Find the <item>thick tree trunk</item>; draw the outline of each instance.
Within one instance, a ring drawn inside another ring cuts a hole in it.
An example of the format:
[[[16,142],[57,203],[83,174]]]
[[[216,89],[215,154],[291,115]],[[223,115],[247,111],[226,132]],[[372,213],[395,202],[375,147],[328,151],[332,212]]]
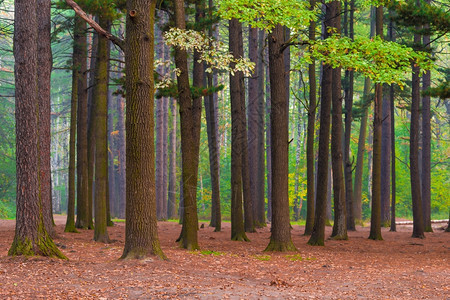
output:
[[[107,228],[107,214],[108,166],[107,133],[107,123],[108,73],[108,64],[110,47],[109,46],[109,40],[102,36],[99,36],[97,54],[97,62],[95,68],[95,83],[93,97],[95,104],[95,111],[94,109],[95,119],[94,127],[95,133],[95,185],[94,202],[95,212],[94,216],[95,220],[94,236],[94,240],[99,242],[108,243],[109,239]],[[109,27],[110,21],[100,18],[99,24],[103,28]]]
[[[78,80],[77,87],[77,98],[78,102],[77,109],[77,190],[77,214],[76,227],[79,228],[87,229],[89,225],[88,216],[89,216],[88,207],[88,136],[87,132],[88,128],[87,77],[87,47],[86,24],[81,18],[77,17],[75,20],[74,39],[75,39],[74,43],[77,45],[79,53],[79,59],[77,71],[78,72],[77,76]]]
[[[328,170],[329,160],[328,162],[329,153],[330,119],[332,96],[332,69],[330,65],[323,65],[323,71],[321,89],[320,127],[319,135],[318,156],[316,195],[316,205],[313,229],[308,244],[313,245],[324,245],[325,230],[327,201]],[[333,19],[336,13],[334,4],[328,3],[326,6],[326,12],[324,24],[326,28],[333,26]],[[324,38],[328,38],[328,30],[324,29]]]
[[[372,199],[371,226],[369,239],[378,240],[382,240],[381,231],[381,157],[381,136],[383,96],[382,88],[382,84],[375,84],[375,91],[374,119],[373,124],[373,159],[372,182]],[[376,7],[376,35],[383,37],[383,6]]]
[[[243,76],[238,72],[233,75],[230,74],[230,89],[231,107],[232,129],[231,162],[231,239],[237,241],[249,241],[245,233],[244,218],[242,209],[243,205],[243,196],[242,161],[243,157],[242,152],[247,150],[243,148],[243,133],[242,126],[243,126],[242,117],[243,113],[242,108],[243,95],[242,91],[244,88]],[[242,26],[236,18],[229,21],[229,50],[235,57],[239,57],[240,51],[239,39],[242,39]]]
[[[279,24],[274,27],[268,38],[269,48],[269,61],[271,96],[271,111],[270,118],[271,122],[272,168],[272,214],[271,235],[270,242],[264,251],[296,251],[291,238],[289,210],[288,185],[288,149],[289,145],[288,128],[288,104],[286,92],[285,63],[282,49],[284,41],[283,27]]]
[[[180,74],[177,78],[180,116],[181,138],[182,162],[183,198],[183,226],[180,236],[178,240],[183,248],[190,250],[194,250],[199,248],[197,238],[198,223],[197,208],[197,203],[196,199],[199,156],[199,148],[201,117],[201,111],[202,107],[200,98],[193,99],[190,91],[187,58],[187,51],[179,48],[175,48],[175,61],[176,67],[180,70]],[[175,0],[175,26],[180,29],[186,29],[185,19],[184,2],[180,0]]]
[[[39,134],[39,101],[37,93],[38,89],[38,39],[37,4],[36,0],[15,0],[15,9],[14,55],[15,59],[15,88],[16,145],[16,180],[17,184],[16,209],[16,224],[14,240],[8,252],[10,256],[21,255],[29,256],[38,255],[65,258],[56,246],[46,230],[43,212],[44,207],[43,200],[39,192],[39,158],[41,145]]]
[[[50,121],[51,109],[50,105],[51,99],[50,92],[51,86],[51,75],[53,60],[51,46],[51,0],[37,0],[38,41],[38,91],[39,113],[38,119],[39,129],[39,173],[40,197],[42,198],[44,225],[49,235],[54,238],[56,235],[54,228],[51,187],[51,172],[50,159],[51,153],[50,149],[51,139],[51,119]]]
[[[157,229],[154,162],[154,117],[153,113],[154,101],[154,79],[153,75],[154,55],[154,19],[156,0],[128,0],[127,5],[127,16],[126,25],[127,46],[125,55],[126,63],[127,114],[126,121],[127,142],[126,157],[127,172],[126,177],[126,192],[127,196],[126,209],[126,231],[124,252],[121,258],[125,259],[141,259],[153,254],[161,258],[165,258],[160,246]]]
[[[413,63],[412,68],[412,87],[411,110],[410,133],[410,172],[411,192],[413,216],[413,230],[412,237],[419,238],[425,238],[424,231],[424,222],[422,205],[420,180],[419,165],[419,140],[420,130],[419,126],[420,112],[420,78],[419,76],[420,68]],[[419,34],[414,34],[414,41],[416,44],[420,43],[421,37]]]
[[[332,122],[331,145],[331,149],[333,176],[334,208],[334,220],[333,231],[331,236],[333,239],[344,240],[348,239],[347,233],[345,187],[343,172],[343,162],[342,135],[343,131],[342,124],[342,103],[343,99],[341,91],[341,69],[338,68],[333,69],[332,82]],[[341,2],[332,2],[336,7],[336,18],[334,19],[336,31],[336,34],[340,34],[341,30],[341,19],[340,15],[341,11]]]

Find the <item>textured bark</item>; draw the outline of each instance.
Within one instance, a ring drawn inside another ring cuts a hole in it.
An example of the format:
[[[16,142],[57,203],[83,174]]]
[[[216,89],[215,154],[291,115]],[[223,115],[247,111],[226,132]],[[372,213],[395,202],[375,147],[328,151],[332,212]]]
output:
[[[412,87],[411,110],[410,133],[410,171],[411,193],[412,200],[413,222],[413,230],[412,237],[419,238],[424,238],[424,222],[422,205],[420,180],[419,165],[419,140],[420,130],[419,126],[420,112],[420,78],[419,76],[420,68],[413,63],[412,68]],[[419,34],[414,34],[414,40],[415,44],[420,43],[421,37]]]
[[[16,224],[14,240],[8,252],[10,256],[21,255],[29,256],[38,255],[65,258],[56,246],[46,230],[44,223],[43,209],[44,205],[39,190],[39,159],[40,151],[39,128],[39,101],[37,93],[38,89],[38,39],[37,4],[36,0],[15,0],[15,9],[14,55],[15,59],[15,85],[16,148],[16,180],[17,184],[16,193]]]
[[[90,71],[89,78],[88,105],[88,209],[87,207],[88,215],[89,229],[94,229],[93,216],[94,181],[95,147],[95,121],[96,117],[95,112],[95,108],[96,104],[93,98],[94,98],[95,72],[97,61],[97,57],[96,55],[98,47],[98,34],[94,33],[92,39],[92,44],[90,54],[91,58],[89,67]]]
[[[170,106],[172,122],[171,129],[169,136],[169,147],[170,151],[169,156],[169,167],[168,190],[168,219],[173,219],[177,216],[176,209],[176,194],[177,196],[176,187],[176,165],[177,161],[176,157],[177,153],[177,121],[176,100],[171,98],[170,102]]]
[[[317,174],[316,195],[316,205],[313,230],[309,239],[308,244],[313,245],[324,245],[324,239],[325,233],[327,198],[328,170],[329,160],[328,162],[329,152],[330,119],[332,96],[332,69],[330,65],[323,65],[322,73],[321,96],[320,119]],[[332,19],[335,15],[335,6],[330,4],[326,4],[326,11],[324,24],[325,28],[333,26]],[[324,38],[328,38],[328,30],[324,29]]]
[[[122,219],[125,218],[126,194],[126,152],[125,129],[125,122],[124,118],[125,104],[125,99],[121,97],[117,97],[117,105],[118,117],[117,121],[118,139],[118,163],[119,161],[118,177],[119,205],[119,212],[118,217]]]
[[[117,197],[116,180],[116,174],[114,162],[117,153],[115,140],[113,132],[115,131],[114,124],[115,110],[113,90],[108,86],[107,111],[107,131],[108,153],[108,180],[107,213],[107,222],[109,227],[114,225],[111,219],[113,217],[117,217],[116,212]],[[111,71],[111,66],[108,62],[108,82],[112,74]]]
[[[51,119],[50,121],[51,109],[50,105],[51,99],[51,74],[53,59],[52,60],[51,39],[51,0],[37,0],[38,42],[38,91],[39,113],[38,119],[39,129],[39,173],[40,195],[42,199],[42,205],[45,228],[50,236],[54,238],[56,235],[54,228],[51,187],[51,172],[50,159],[51,153],[50,149],[51,141]]]
[[[372,195],[371,226],[369,239],[378,240],[382,240],[381,231],[381,157],[381,137],[383,95],[381,84],[375,84],[375,102],[374,109],[373,132],[373,158],[372,181]],[[376,35],[383,37],[383,6],[376,7]]]
[[[243,139],[244,139],[242,127],[243,126],[242,117],[244,113],[242,110],[243,93],[244,85],[242,73],[237,71],[234,75],[230,75],[230,89],[231,107],[232,129],[231,162],[231,239],[237,241],[249,241],[245,233],[244,218],[242,209],[243,205],[243,196],[242,161],[243,157],[242,152],[247,150],[243,148]],[[239,40],[242,39],[242,26],[236,18],[229,21],[229,50],[235,57],[239,57],[240,49]]]
[[[199,148],[201,117],[201,111],[202,107],[200,98],[193,99],[190,90],[187,57],[187,51],[179,48],[175,48],[175,65],[181,71],[177,78],[178,96],[180,116],[182,161],[183,199],[183,226],[180,236],[178,240],[183,248],[190,250],[199,249],[197,237],[198,223],[196,193],[197,195],[197,186],[199,155]],[[180,29],[186,29],[185,19],[184,2],[181,0],[175,0],[175,26]]]
[[[87,133],[88,127],[88,114],[87,91],[87,56],[86,23],[77,17],[75,20],[74,37],[74,42],[79,52],[79,59],[77,71],[77,76],[78,80],[77,87],[77,98],[78,102],[77,109],[77,214],[76,227],[85,229],[89,227],[88,215],[89,217],[88,206],[88,137]]]
[[[162,213],[163,219],[168,220],[168,137],[168,116],[169,102],[169,98],[163,98],[163,138],[164,136],[163,143],[163,202]]]
[[[394,86],[390,85],[390,93],[391,105],[390,109],[391,113],[391,155],[392,159],[391,164],[391,184],[392,192],[391,190],[392,195],[391,210],[391,222],[390,231],[396,232],[396,180],[395,157],[395,117],[394,94]]]
[[[77,25],[81,24],[76,17],[74,29],[74,40],[72,60],[73,61],[72,68],[72,80],[71,103],[70,133],[69,144],[69,160],[68,189],[67,212],[67,218],[64,232],[78,232],[75,228],[75,174],[76,152],[75,154],[76,144],[77,121],[78,91],[80,62],[81,57],[80,46],[78,43],[79,38]]]
[[[391,156],[391,130],[390,97],[386,91],[383,96],[382,117],[382,124],[381,157],[381,225],[384,227],[390,227],[390,190]],[[386,84],[384,87],[387,92],[388,90]]]
[[[264,251],[295,251],[296,249],[291,239],[289,209],[288,184],[288,149],[289,145],[288,128],[288,99],[286,93],[285,65],[284,56],[282,49],[284,42],[283,27],[278,24],[268,36],[269,50],[269,63],[271,94],[271,111],[270,118],[271,122],[272,168],[272,214],[271,235],[270,242]]]
[[[422,99],[422,174],[421,178],[422,188],[421,187],[422,195],[422,199],[424,222],[424,232],[433,232],[431,224],[431,125],[430,121],[431,119],[430,96],[425,95]],[[427,90],[431,85],[431,71],[426,71],[423,75],[423,90]],[[430,35],[423,35],[423,43],[427,49],[430,49]],[[427,3],[432,2],[428,0]],[[426,27],[430,27],[427,24]]]
[[[266,112],[266,157],[267,179],[267,219],[270,223],[272,220],[272,161],[272,148],[271,133],[272,129],[271,122],[271,90],[269,82],[270,82],[270,75],[269,66],[267,63],[266,68],[266,108],[265,106]],[[268,61],[268,48],[266,48],[266,61]]]
[[[334,208],[334,221],[332,234],[331,236],[333,239],[344,240],[348,239],[347,233],[345,187],[343,172],[343,162],[342,135],[343,131],[342,124],[342,103],[343,99],[341,91],[341,68],[334,68],[332,76],[332,122],[331,145],[331,149],[333,176]],[[336,31],[336,34],[340,34],[341,30],[341,19],[340,15],[341,11],[341,3],[335,0],[332,4],[336,7],[336,16],[334,19]]]
[[[257,108],[257,128],[256,137],[258,142],[256,148],[257,170],[256,187],[257,185],[254,207],[255,212],[254,216],[255,220],[255,225],[258,227],[262,227],[266,226],[265,209],[265,139],[264,137],[265,131],[264,88],[264,48],[265,32],[262,30],[258,30],[258,52],[257,69],[258,82],[257,89],[258,93]]]
[[[108,243],[109,239],[107,228],[107,211],[108,167],[107,132],[107,106],[108,90],[107,86],[108,82],[108,64],[110,47],[109,46],[109,40],[102,36],[98,37],[97,62],[95,68],[95,82],[93,94],[93,101],[95,101],[95,107],[94,111],[95,117],[94,125],[95,135],[95,172],[94,215],[95,221],[94,236],[94,240],[99,242]],[[103,28],[109,27],[110,21],[100,18],[99,24]]]
[[[127,5],[126,33],[127,39],[127,46],[125,55],[126,63],[127,117],[126,118],[126,193],[127,197],[126,208],[126,228],[125,245],[122,259],[142,259],[150,255],[155,255],[161,258],[165,258],[160,246],[157,229],[155,189],[154,148],[154,79],[153,75],[154,55],[154,19],[156,0],[128,0]]]
[[[258,82],[259,70],[262,66],[258,62],[258,29],[250,26],[249,29],[249,37],[248,48],[249,58],[255,65],[255,69],[253,74],[248,80],[248,106],[247,110],[248,122],[248,156],[252,158],[256,158],[258,154],[259,137],[258,132],[260,124],[258,123],[259,111],[259,97]],[[248,162],[250,186],[250,191],[253,196],[253,216],[254,222],[257,227],[260,227],[259,221],[257,216],[258,212],[258,207],[264,204],[264,199],[257,198],[258,194],[258,191],[261,187],[257,185],[258,181],[258,170],[260,161],[256,159],[250,159]]]
[[[313,229],[314,223],[315,205],[314,201],[315,197],[315,172],[314,168],[315,162],[315,154],[314,145],[315,133],[314,135],[315,127],[315,120],[317,107],[316,90],[316,66],[314,58],[308,67],[309,85],[309,96],[308,117],[306,150],[307,170],[307,211],[305,229],[304,235],[310,235]],[[317,38],[315,36],[316,26],[315,21],[311,21],[309,28],[309,39],[313,41]],[[311,7],[315,7],[315,0],[310,0]]]
[[[345,79],[346,86],[345,93],[345,126],[344,149],[344,164],[345,186],[346,210],[347,229],[352,231],[356,230],[355,223],[353,199],[353,182],[352,178],[353,166],[353,162],[351,156],[350,144],[352,123],[353,119],[352,115],[354,87],[354,71],[345,70],[346,81]],[[354,37],[354,17],[355,1],[351,0],[350,3],[348,36],[353,39]]]

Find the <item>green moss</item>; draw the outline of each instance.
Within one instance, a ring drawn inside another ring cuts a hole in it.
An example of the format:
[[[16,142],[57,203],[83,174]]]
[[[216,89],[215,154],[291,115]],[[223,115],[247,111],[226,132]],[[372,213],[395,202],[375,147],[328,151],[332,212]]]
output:
[[[271,260],[271,256],[269,255],[253,255],[252,257],[258,260],[263,261],[267,261]]]
[[[291,240],[288,242],[284,242],[274,241],[272,238],[269,243],[269,244],[264,251],[267,252],[294,252],[298,251],[297,249],[292,242],[292,240]]]
[[[346,234],[344,235],[339,235],[333,236],[328,239],[332,240],[348,240],[348,235]]]
[[[241,232],[243,233],[238,233],[232,236],[231,239],[233,241],[241,241],[250,242],[250,238],[249,240],[245,233],[246,232]]]

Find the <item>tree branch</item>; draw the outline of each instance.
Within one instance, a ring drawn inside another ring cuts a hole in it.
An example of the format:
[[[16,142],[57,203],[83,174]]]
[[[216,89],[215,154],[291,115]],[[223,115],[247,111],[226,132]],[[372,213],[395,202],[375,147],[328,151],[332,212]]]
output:
[[[88,23],[92,28],[115,44],[116,45],[123,51],[125,51],[125,41],[113,35],[109,32],[105,30],[97,23],[85,13],[82,9],[75,1],[71,0],[66,0],[66,3],[74,10],[76,14]]]

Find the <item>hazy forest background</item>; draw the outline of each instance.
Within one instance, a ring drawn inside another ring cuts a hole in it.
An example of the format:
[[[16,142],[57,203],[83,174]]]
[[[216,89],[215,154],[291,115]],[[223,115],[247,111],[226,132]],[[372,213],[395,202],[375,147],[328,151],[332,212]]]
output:
[[[205,96],[201,119],[198,175],[196,200],[199,219],[210,220],[214,210],[214,198],[220,198],[221,220],[231,220],[232,136],[233,105],[230,101],[231,87],[229,70],[216,70],[206,74],[198,86],[191,89],[199,97]],[[70,159],[71,136],[75,134],[76,123],[71,123],[74,117],[72,98],[74,61],[74,42],[76,22],[73,10],[54,0],[51,11],[52,70],[51,77],[51,190],[54,214],[66,214],[69,206],[71,180],[69,172],[76,162]],[[158,85],[154,105],[155,135],[155,161],[157,216],[159,220],[178,219],[182,208],[180,122],[174,86],[171,80],[175,78],[173,52],[163,39],[163,34],[170,27],[171,6],[162,4],[159,10],[157,6],[155,26],[155,60],[160,62],[156,67]],[[248,152],[242,163],[248,167],[247,176],[243,176],[244,196],[249,187],[255,200],[263,192],[263,209],[266,217],[259,225],[271,220],[270,94],[267,35],[263,30],[251,28],[244,21],[241,40],[243,56],[256,63],[258,73],[245,78],[245,106]],[[289,70],[286,89],[288,93],[289,145],[288,182],[290,221],[304,223],[307,216],[307,136],[311,78],[304,57],[307,47],[301,42],[306,40],[308,26],[302,30],[294,29],[283,32],[293,37],[292,44],[285,52],[285,70]],[[447,219],[449,214],[450,196],[449,158],[450,154],[450,103],[448,99],[449,59],[448,29],[430,33],[432,44],[428,48],[434,60],[435,67],[431,72],[431,88],[440,87],[440,91],[431,92],[430,105],[431,154],[430,219]],[[352,188],[357,189],[360,184],[361,194],[354,193],[353,201],[360,204],[359,224],[370,221],[372,196],[374,85],[367,82],[361,73],[342,70],[342,90],[345,98],[342,119],[346,121],[349,94],[353,103],[349,150],[343,161],[350,163]],[[14,74],[13,40],[14,24],[14,4],[12,0],[0,0],[0,218],[16,218],[16,188]],[[125,219],[125,129],[126,101],[124,97],[124,53],[118,46],[108,43],[106,51],[110,58],[107,63],[108,92],[108,121],[107,125],[109,190],[108,219]],[[389,226],[391,210],[391,164],[395,162],[395,213],[397,218],[412,219],[412,201],[410,175],[410,159],[411,79],[404,81],[404,87],[393,84],[393,127],[395,154],[391,157],[390,139],[383,147],[381,160],[384,171],[381,190],[385,192],[383,226]],[[188,27],[202,32],[221,42],[226,50],[230,41],[228,20],[208,16],[212,1],[192,1],[186,8]],[[370,37],[375,11],[361,1],[346,1],[342,7],[342,35]],[[411,22],[391,19],[399,13],[384,9],[385,39],[411,46],[415,35]],[[104,13],[109,20],[103,23],[114,35],[124,38],[125,16],[110,3],[108,9],[101,6],[109,1],[95,1],[90,6],[86,3],[83,7],[94,19],[99,20],[95,15]],[[92,28],[87,28],[88,99],[92,101],[92,74],[99,49],[97,36]],[[315,168],[317,168],[320,103],[312,115],[314,119],[314,144]],[[333,223],[334,210],[330,160],[327,205],[327,219]],[[209,144],[217,142],[218,170],[211,167]],[[322,68],[319,62],[315,65],[315,81],[317,85],[317,99],[320,99]],[[320,22],[324,15],[320,10],[314,37],[319,39],[324,30]],[[449,1],[432,1],[432,5],[448,12]],[[214,171],[218,173],[219,195],[213,188]],[[188,57],[190,69],[198,58],[190,52]],[[391,88],[385,84],[384,91],[385,102],[389,100]],[[390,107],[383,107],[383,120],[387,120]],[[214,124],[216,133],[208,135],[209,123]],[[263,157],[257,157],[256,147],[263,147]],[[383,137],[390,137],[390,129],[383,128]],[[422,142],[419,141],[419,157],[422,158]],[[263,182],[259,181],[256,172],[262,172]],[[350,91],[350,75],[353,83]],[[342,130],[348,131],[346,123]],[[248,178],[250,186],[245,186]]]

